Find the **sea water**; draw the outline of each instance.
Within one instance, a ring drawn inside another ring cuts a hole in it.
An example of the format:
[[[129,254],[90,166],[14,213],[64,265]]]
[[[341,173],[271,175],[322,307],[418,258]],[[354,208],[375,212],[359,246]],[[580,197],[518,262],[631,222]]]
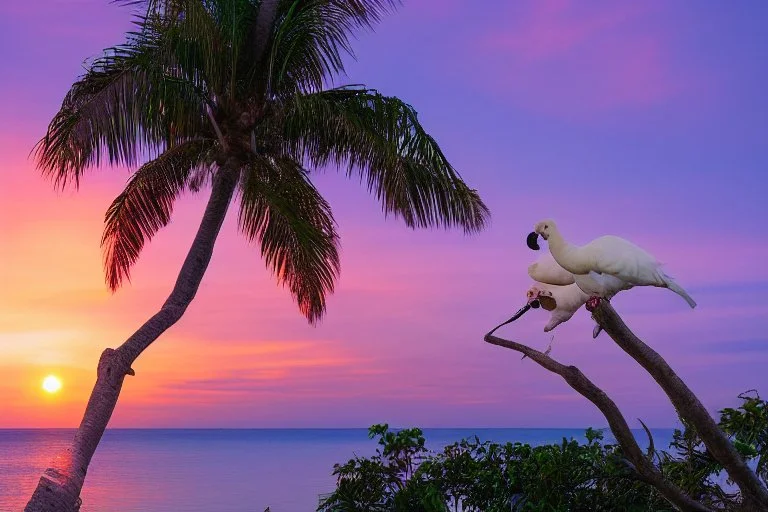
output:
[[[111,429],[106,432],[92,461],[81,497],[83,501],[82,512],[262,512],[269,506],[271,512],[292,512],[315,511],[319,495],[334,490],[333,463],[344,463],[355,455],[368,456],[375,452],[376,442],[368,438],[366,429]],[[66,429],[0,430],[0,512],[21,511],[36,485],[40,475],[55,455],[72,441],[73,431]],[[564,437],[585,441],[583,429],[482,429],[424,429],[428,447],[437,450],[450,443],[477,435],[480,439],[497,442],[516,441],[537,445],[561,442]],[[657,449],[666,448],[672,436],[672,429],[653,429]],[[634,432],[641,446],[647,445],[644,432]],[[612,440],[611,432],[606,430],[606,441]]]

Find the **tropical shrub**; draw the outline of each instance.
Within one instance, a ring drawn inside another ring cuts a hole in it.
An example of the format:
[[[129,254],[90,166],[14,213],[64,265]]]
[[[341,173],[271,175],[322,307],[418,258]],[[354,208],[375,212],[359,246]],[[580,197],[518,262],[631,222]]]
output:
[[[451,511],[478,512],[524,511],[529,512],[584,511],[670,511],[674,509],[655,488],[639,479],[617,444],[605,442],[602,431],[590,428],[585,431],[586,443],[564,438],[561,443],[538,446],[520,443],[492,443],[475,437],[458,441],[438,451],[428,450],[422,429],[415,428],[393,431],[385,423],[369,428],[369,437],[377,441],[377,452],[371,457],[356,457],[343,464],[335,464],[333,472],[337,479],[337,488],[318,507],[318,512],[447,512]],[[676,429],[668,451],[656,450],[649,430],[648,455],[667,480],[673,482],[694,499],[715,510],[737,510],[741,501],[736,488],[724,476],[723,469],[709,454],[695,431],[690,425],[683,423],[683,429]],[[768,475],[768,403],[755,394],[740,394],[741,406],[720,411],[720,426],[765,483]]]

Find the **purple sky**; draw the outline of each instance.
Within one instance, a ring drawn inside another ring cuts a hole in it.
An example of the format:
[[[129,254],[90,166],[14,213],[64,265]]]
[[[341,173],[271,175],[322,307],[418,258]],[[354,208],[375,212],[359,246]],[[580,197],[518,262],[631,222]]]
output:
[[[489,229],[471,238],[458,232],[411,231],[395,219],[384,220],[377,203],[358,184],[329,171],[314,180],[334,206],[342,237],[342,276],[324,321],[317,328],[308,326],[285,291],[276,287],[255,250],[239,237],[230,217],[199,295],[184,319],[142,356],[113,417],[113,426],[366,426],[374,422],[426,426],[601,426],[606,424],[595,408],[556,377],[516,354],[481,342],[483,333],[523,305],[529,263],[536,257],[523,242],[536,220],[554,218],[568,239],[579,244],[609,232],[628,238],[653,253],[700,304],[694,311],[668,290],[645,288],[623,293],[613,303],[631,328],[665,357],[712,411],[736,404],[736,394],[751,388],[766,389],[768,306],[768,204],[766,200],[768,141],[768,4],[761,1],[721,2],[487,1],[412,0],[382,22],[374,33],[361,34],[344,83],[362,83],[410,102],[467,182],[480,192],[494,215]],[[102,0],[7,0],[0,4],[0,120],[0,370],[10,377],[0,384],[0,402],[11,411],[0,415],[0,426],[76,426],[93,382],[96,359],[103,348],[118,345],[156,309],[170,289],[201,212],[204,195],[182,199],[171,226],[158,234],[135,268],[133,283],[112,296],[104,290],[99,243],[103,212],[129,176],[126,170],[102,169],[89,174],[79,192],[55,193],[27,157],[86,58],[119,41],[130,26],[129,11]],[[675,425],[674,412],[657,385],[604,335],[593,342],[589,315],[583,310],[555,331],[553,357],[577,365],[616,400],[632,424],[636,417],[658,427]],[[500,333],[543,349],[551,337],[541,331],[548,316],[537,310]],[[60,374],[65,385],[57,401],[39,396],[39,380],[47,373]]]

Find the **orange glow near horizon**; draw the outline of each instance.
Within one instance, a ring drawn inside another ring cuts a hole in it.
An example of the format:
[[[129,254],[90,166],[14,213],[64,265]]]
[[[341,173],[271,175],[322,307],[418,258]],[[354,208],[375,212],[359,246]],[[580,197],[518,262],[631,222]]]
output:
[[[131,365],[136,374],[126,378],[109,427],[362,427],[383,422],[400,426],[603,426],[602,415],[555,375],[483,342],[483,334],[522,306],[530,281],[526,269],[538,256],[525,247],[525,236],[541,218],[555,218],[570,241],[579,245],[603,234],[621,235],[651,252],[700,305],[694,311],[671,292],[643,286],[618,295],[613,304],[636,334],[659,351],[712,412],[735,405],[738,393],[760,386],[768,363],[768,270],[768,214],[765,133],[768,129],[767,69],[758,45],[768,36],[751,10],[703,9],[661,1],[601,4],[575,1],[499,2],[480,16],[472,1],[417,0],[360,41],[359,56],[339,83],[367,84],[416,106],[425,129],[437,140],[449,161],[482,197],[494,215],[484,232],[466,237],[459,229],[411,230],[381,208],[360,177],[310,168],[312,181],[332,207],[341,237],[341,275],[322,322],[309,327],[290,295],[265,268],[258,244],[248,244],[237,228],[238,204],[231,206],[206,274],[188,311]],[[209,189],[185,195],[175,204],[171,222],[146,243],[127,283],[113,295],[105,284],[100,243],[106,209],[124,188],[131,168],[87,169],[78,188],[57,189],[39,172],[32,152],[86,60],[123,41],[125,31],[135,29],[129,12],[103,2],[33,2],[0,1],[0,39],[11,41],[2,57],[9,80],[0,80],[0,389],[0,428],[78,427],[105,348],[117,348],[163,306],[202,218]],[[555,331],[554,358],[580,367],[612,396],[628,418],[640,418],[651,427],[675,426],[676,412],[654,381],[603,335],[592,341],[593,320],[583,309]],[[500,332],[542,350],[552,339],[542,330],[550,315],[538,309]],[[64,384],[58,393],[43,392],[41,381],[53,374]]]

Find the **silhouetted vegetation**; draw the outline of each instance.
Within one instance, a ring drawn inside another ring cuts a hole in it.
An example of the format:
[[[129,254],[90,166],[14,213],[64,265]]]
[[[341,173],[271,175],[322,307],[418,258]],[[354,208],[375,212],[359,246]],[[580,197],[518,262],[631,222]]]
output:
[[[499,444],[474,438],[461,440],[438,451],[428,450],[422,430],[415,428],[394,431],[385,424],[371,426],[368,435],[378,443],[376,454],[367,458],[356,457],[343,464],[333,466],[338,488],[317,508],[321,512],[359,512],[536,511],[666,511],[674,509],[654,487],[640,480],[618,445],[606,442],[600,430],[586,429],[586,443],[565,439],[561,443],[534,447],[520,443]],[[648,455],[664,476],[700,503],[714,510],[740,510],[742,497],[724,474],[722,466],[711,457],[693,428],[683,422],[683,429],[676,429],[668,450],[657,450],[649,433]],[[752,392],[740,395],[741,406],[720,411],[720,426],[764,483],[768,485],[768,403]]]

